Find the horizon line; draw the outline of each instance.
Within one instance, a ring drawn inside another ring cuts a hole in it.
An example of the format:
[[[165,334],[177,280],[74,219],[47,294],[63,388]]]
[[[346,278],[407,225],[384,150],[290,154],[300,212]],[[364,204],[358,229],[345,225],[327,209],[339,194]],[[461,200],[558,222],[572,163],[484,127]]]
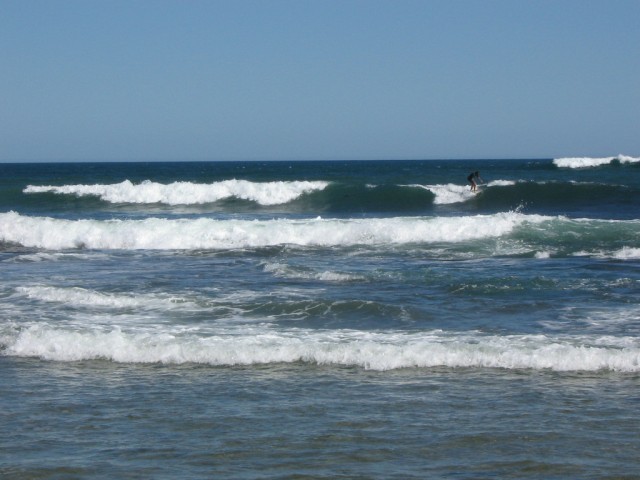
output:
[[[570,158],[565,156],[559,157],[539,156],[527,157],[457,157],[401,158],[313,158],[306,159],[296,158],[281,159],[269,158],[262,159],[258,158],[236,159],[125,159],[48,159],[0,160],[0,164],[32,164],[55,163],[182,163],[214,163],[218,162],[222,163],[243,162],[365,162],[388,161],[482,161],[539,160],[553,160],[559,158]]]

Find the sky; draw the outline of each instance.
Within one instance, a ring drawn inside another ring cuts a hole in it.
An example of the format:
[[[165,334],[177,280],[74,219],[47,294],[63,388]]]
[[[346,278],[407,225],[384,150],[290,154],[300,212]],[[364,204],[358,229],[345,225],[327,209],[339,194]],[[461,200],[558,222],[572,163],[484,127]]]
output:
[[[600,157],[621,154],[640,157],[640,0],[219,0],[95,0],[0,0],[0,162],[38,161],[420,159]]]

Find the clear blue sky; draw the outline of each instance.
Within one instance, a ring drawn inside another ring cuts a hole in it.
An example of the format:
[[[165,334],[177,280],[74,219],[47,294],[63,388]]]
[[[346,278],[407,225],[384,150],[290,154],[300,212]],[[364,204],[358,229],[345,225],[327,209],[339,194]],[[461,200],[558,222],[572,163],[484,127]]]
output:
[[[477,0],[290,0],[168,1],[0,0],[0,161],[330,159],[528,158],[533,157],[640,155],[640,0]]]

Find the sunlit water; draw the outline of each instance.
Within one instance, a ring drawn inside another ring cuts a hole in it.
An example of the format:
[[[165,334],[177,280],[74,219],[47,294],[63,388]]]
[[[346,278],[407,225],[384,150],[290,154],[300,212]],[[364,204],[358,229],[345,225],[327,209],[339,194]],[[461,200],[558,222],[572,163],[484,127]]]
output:
[[[450,162],[296,162],[0,165],[0,375],[1,475],[10,478],[436,478],[632,478],[640,475],[640,421],[636,411],[640,398],[640,240],[638,159],[620,156],[614,159]],[[465,176],[478,169],[484,181],[478,194],[470,193]]]

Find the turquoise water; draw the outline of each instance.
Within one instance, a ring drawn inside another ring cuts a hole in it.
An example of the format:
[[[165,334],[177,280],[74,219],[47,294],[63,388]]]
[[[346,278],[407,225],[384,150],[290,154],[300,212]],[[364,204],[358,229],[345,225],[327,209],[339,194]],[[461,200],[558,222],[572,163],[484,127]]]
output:
[[[0,164],[0,424],[3,428],[1,474],[9,478],[510,478],[632,478],[640,475],[637,404],[640,384],[640,241],[638,159],[621,157],[610,159],[354,162],[277,162],[82,164]],[[478,169],[484,182],[478,194],[470,193],[465,176]]]

